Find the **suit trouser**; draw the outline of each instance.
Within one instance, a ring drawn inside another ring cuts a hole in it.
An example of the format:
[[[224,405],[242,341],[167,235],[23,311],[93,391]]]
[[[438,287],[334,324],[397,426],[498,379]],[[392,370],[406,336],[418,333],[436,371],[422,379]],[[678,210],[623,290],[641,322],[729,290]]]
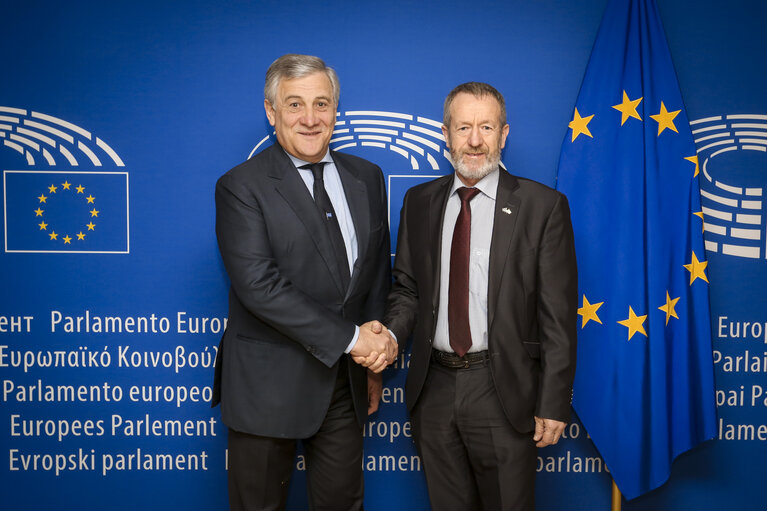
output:
[[[444,367],[432,361],[423,389],[411,414],[414,438],[423,462],[431,504],[434,511],[534,511],[535,472],[537,451],[531,433],[520,434],[509,422],[503,411],[494,386],[488,362],[468,368],[453,369]]]
[[[328,411],[319,431],[309,438],[301,440],[305,449],[307,490],[310,509],[314,511],[349,511],[362,509],[363,497],[362,451],[363,447],[362,430],[355,416],[345,357],[343,357]],[[273,511],[285,509],[290,478],[294,468],[297,440],[255,436],[230,429],[228,438],[229,460],[228,486],[231,511]]]

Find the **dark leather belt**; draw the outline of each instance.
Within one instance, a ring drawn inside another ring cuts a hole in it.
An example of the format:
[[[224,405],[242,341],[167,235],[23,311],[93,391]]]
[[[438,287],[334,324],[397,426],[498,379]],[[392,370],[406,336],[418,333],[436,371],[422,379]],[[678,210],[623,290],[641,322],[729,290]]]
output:
[[[454,353],[445,352],[432,349],[432,360],[436,363],[445,367],[454,369],[469,368],[478,365],[485,365],[489,359],[488,350],[474,353],[468,353],[461,357],[460,357]]]

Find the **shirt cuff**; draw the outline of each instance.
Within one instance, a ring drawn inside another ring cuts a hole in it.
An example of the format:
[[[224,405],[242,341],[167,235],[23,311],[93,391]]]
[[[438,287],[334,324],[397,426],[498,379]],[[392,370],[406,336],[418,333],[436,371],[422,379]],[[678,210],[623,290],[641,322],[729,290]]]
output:
[[[353,337],[351,341],[345,350],[345,353],[349,354],[356,344],[359,337],[360,331],[359,326],[355,325],[355,332]]]

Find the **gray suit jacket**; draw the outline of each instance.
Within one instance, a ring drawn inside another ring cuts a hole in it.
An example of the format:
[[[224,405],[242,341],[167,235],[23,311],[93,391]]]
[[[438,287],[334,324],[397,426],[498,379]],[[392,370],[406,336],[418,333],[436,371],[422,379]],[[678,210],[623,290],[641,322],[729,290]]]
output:
[[[269,437],[306,438],[317,431],[328,409],[340,359],[354,333],[354,325],[382,317],[390,282],[390,250],[385,187],[380,168],[355,156],[332,152],[352,216],[358,243],[358,255],[348,289],[343,290],[329,237],[306,185],[282,148],[277,143],[223,175],[216,184],[216,231],[222,258],[231,282],[228,323],[217,356],[213,406],[220,402],[223,422],[237,431]],[[367,416],[367,381],[365,369],[352,362],[349,366],[355,410],[361,425]]]

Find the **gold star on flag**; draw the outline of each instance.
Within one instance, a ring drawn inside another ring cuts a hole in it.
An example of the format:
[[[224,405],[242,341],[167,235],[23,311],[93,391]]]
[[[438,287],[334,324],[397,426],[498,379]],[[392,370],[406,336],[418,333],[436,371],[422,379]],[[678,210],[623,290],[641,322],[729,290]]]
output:
[[[699,174],[699,166],[698,157],[699,156],[696,155],[692,156],[683,158],[693,163],[694,163],[695,167],[693,178],[697,177]]]
[[[36,216],[42,216],[44,211],[38,207],[38,208],[39,209],[35,210]]]
[[[581,117],[576,107],[574,114],[573,120],[567,126],[572,129],[572,137],[571,142],[573,142],[580,134],[584,134],[592,138],[593,137],[588,128],[588,124],[594,116],[593,114],[587,117]]]
[[[42,223],[38,224],[40,228],[40,230],[47,230],[47,224],[43,221]]]
[[[90,212],[92,217],[98,217],[98,215],[99,211],[94,208]]]
[[[91,221],[88,225],[87,223],[88,230],[95,230],[95,223],[94,225]]]
[[[58,236],[58,234],[53,231],[53,232],[49,234],[51,240],[56,240]]]
[[[67,235],[65,235],[65,237],[63,239],[64,243],[67,244],[71,244],[71,240],[72,238]]]
[[[54,185],[50,185],[48,188],[50,193],[56,193],[57,187]]]
[[[602,306],[604,302],[594,303],[596,304],[590,304],[587,299],[585,295],[583,295],[583,303],[582,307],[577,310],[577,313],[582,316],[582,329],[589,322],[587,321],[593,320],[601,324],[603,324],[597,314],[597,310]]]
[[[77,235],[78,240],[84,240],[84,239],[86,235],[84,233],[80,232]]]
[[[683,265],[690,273],[690,280],[689,284],[692,285],[694,281],[698,278],[700,278],[706,282],[709,282],[705,274],[705,270],[707,266],[708,262],[706,261],[699,261],[693,250],[692,255],[692,259],[690,264]]]
[[[77,193],[84,193],[85,188],[81,185],[78,185],[78,187],[76,187]]]
[[[67,181],[66,180],[63,184],[62,182],[62,188],[66,190],[69,190],[71,185],[72,184]]]
[[[42,195],[38,197],[39,202],[42,203],[46,203],[47,198],[44,194],[40,194]]]
[[[682,111],[680,110],[669,112],[667,111],[665,106],[663,102],[661,102],[661,108],[659,114],[649,116],[659,123],[658,130],[658,136],[667,128],[672,130],[678,133],[673,121],[676,116]]]
[[[85,199],[87,199],[87,203],[94,203],[95,197],[94,197],[91,195],[90,195]]]
[[[673,318],[680,319],[676,313],[675,308],[676,303],[679,301],[679,297],[671,299],[667,290],[666,295],[666,303],[658,308],[660,310],[666,313],[666,325],[668,324],[670,317],[675,317]]]
[[[614,105],[613,108],[621,112],[622,115],[621,120],[621,126],[631,117],[635,118],[641,121],[642,120],[637,111],[637,107],[643,98],[641,97],[635,100],[630,100],[624,89],[623,94],[623,99],[622,103],[618,105]]]
[[[647,319],[647,315],[637,316],[636,315],[632,307],[629,307],[629,317],[625,320],[617,322],[620,324],[628,328],[629,329],[628,336],[628,340],[630,340],[636,332],[639,332],[647,338],[646,332],[643,326],[643,322]]]

